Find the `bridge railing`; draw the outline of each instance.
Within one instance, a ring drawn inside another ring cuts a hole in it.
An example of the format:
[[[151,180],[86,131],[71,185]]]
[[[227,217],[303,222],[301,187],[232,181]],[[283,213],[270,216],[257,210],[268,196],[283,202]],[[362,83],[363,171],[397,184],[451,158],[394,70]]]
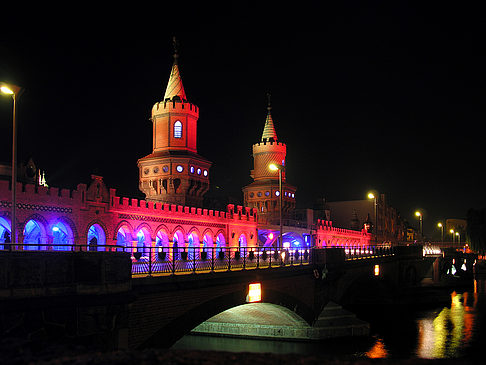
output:
[[[178,247],[180,248],[158,246],[152,247],[112,245],[42,244],[23,243],[19,244],[3,243],[0,248],[0,252],[70,252],[126,252],[130,254],[132,262],[132,275],[177,274],[203,272],[232,271],[239,270],[305,265],[311,263],[311,248],[295,249],[277,249],[269,247]]]
[[[279,249],[259,247],[210,247],[206,248],[194,247],[179,248],[167,247],[147,247],[143,249],[133,247],[137,252],[132,253],[132,275],[178,274],[231,271],[307,265],[311,262],[311,249]]]
[[[347,260],[368,259],[373,258],[390,256],[394,255],[394,250],[392,246],[347,246],[343,247],[345,254],[345,259]]]

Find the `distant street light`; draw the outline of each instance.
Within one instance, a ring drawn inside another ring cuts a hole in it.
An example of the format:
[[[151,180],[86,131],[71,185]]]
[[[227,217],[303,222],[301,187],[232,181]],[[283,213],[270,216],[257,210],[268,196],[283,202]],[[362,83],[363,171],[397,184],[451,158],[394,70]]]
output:
[[[449,233],[450,232],[452,236],[452,243],[454,243],[454,237],[455,239],[454,234],[455,233],[453,229],[450,229]]]
[[[423,216],[421,212],[420,211],[416,211],[415,214],[419,219],[419,222],[420,232],[423,240]]]
[[[11,212],[11,244],[10,248],[16,244],[16,191],[17,169],[17,137],[16,133],[17,129],[17,103],[20,96],[22,92],[22,88],[18,86],[11,84],[3,83],[3,81],[0,85],[0,89],[1,93],[12,96],[13,102],[13,119],[12,126],[13,124],[12,141],[12,155],[11,178],[12,203]]]
[[[440,221],[437,225],[441,230],[441,241],[443,244],[444,240],[444,227],[442,223]]]
[[[460,234],[461,233],[457,232],[455,234],[458,238],[458,243],[462,242],[460,240]]]
[[[374,210],[375,220],[374,224],[375,226],[374,229],[375,243],[376,245],[378,240],[377,235],[378,228],[377,215],[377,198],[373,192],[369,192],[367,196],[369,200],[370,199],[373,199],[374,201]]]
[[[283,194],[282,189],[282,171],[284,167],[285,166],[274,163],[269,163],[268,168],[272,171],[277,171],[278,169],[279,177],[279,215],[280,225],[279,244],[282,248],[283,246],[283,231],[282,210],[282,198]]]

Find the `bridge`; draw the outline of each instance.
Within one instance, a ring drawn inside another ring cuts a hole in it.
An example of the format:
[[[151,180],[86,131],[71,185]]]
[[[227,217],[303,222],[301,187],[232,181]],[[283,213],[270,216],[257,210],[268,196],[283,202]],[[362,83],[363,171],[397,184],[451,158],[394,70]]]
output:
[[[443,257],[442,253],[426,250],[422,246],[350,248],[339,247],[302,250],[282,250],[251,247],[234,247],[194,252],[154,251],[146,257],[136,257],[127,252],[87,251],[88,247],[72,246],[79,249],[71,252],[49,251],[0,251],[0,329],[3,337],[19,337],[33,341],[68,341],[95,346],[103,349],[140,348],[151,346],[167,347],[200,324],[217,314],[249,302],[249,284],[260,284],[260,302],[273,304],[277,308],[291,312],[314,329],[320,315],[329,303],[337,303],[346,307],[367,300],[371,295],[385,302],[391,301],[400,290],[417,284]],[[468,270],[472,270],[473,260],[465,256],[463,261]]]

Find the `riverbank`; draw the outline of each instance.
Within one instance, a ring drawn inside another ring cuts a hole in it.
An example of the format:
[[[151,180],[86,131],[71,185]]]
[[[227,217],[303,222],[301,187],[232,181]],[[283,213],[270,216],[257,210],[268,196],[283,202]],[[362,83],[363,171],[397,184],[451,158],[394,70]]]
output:
[[[2,364],[31,364],[54,365],[82,365],[87,364],[92,365],[111,364],[124,365],[133,364],[146,365],[165,364],[176,365],[181,364],[196,365],[225,365],[229,364],[242,365],[266,365],[270,364],[289,365],[307,365],[322,364],[349,365],[386,364],[408,365],[447,364],[477,364],[477,359],[442,359],[438,360],[418,359],[401,360],[397,359],[354,359],[332,358],[316,355],[286,354],[282,355],[267,353],[248,353],[244,352],[238,353],[230,352],[173,350],[157,349],[148,349],[139,351],[120,351],[103,353],[97,352],[92,352],[76,354],[52,354],[48,357],[32,357],[27,354],[6,360],[2,353],[3,360],[7,361]]]

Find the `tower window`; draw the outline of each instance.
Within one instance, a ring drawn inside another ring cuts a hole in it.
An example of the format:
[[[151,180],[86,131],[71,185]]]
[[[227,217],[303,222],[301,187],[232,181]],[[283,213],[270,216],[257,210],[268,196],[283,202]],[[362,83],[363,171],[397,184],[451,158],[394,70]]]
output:
[[[174,124],[174,138],[182,138],[182,123],[180,121],[176,121]]]

